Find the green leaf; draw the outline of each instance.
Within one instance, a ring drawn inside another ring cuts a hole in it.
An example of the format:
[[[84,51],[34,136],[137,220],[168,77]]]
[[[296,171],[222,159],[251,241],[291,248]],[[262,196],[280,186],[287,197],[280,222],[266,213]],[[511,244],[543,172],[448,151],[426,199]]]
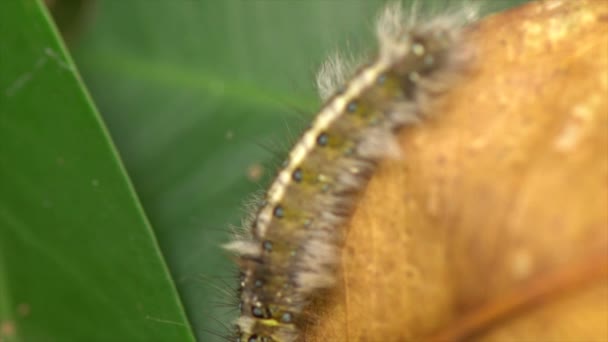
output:
[[[82,84],[78,72],[62,45],[42,3],[30,0],[0,1],[0,341],[192,341],[193,337],[153,234],[114,148],[92,102]]]

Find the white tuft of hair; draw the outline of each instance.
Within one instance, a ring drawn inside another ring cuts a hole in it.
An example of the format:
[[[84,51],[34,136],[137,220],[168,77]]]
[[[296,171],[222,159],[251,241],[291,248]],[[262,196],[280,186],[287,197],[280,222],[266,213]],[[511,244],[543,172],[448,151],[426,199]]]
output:
[[[261,254],[261,249],[259,244],[254,241],[250,240],[236,240],[224,245],[224,249],[234,253],[239,256],[259,257]]]
[[[320,98],[324,101],[339,91],[351,75],[352,69],[353,61],[344,57],[341,53],[335,52],[326,59],[321,66],[316,76],[316,83]]]

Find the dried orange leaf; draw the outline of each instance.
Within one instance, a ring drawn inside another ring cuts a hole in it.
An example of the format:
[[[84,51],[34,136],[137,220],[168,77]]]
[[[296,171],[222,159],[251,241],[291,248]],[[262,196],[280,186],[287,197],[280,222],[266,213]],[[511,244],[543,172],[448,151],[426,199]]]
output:
[[[500,340],[555,340],[600,341],[608,339],[608,1],[538,1],[482,20],[468,34],[477,51],[473,66],[451,92],[437,102],[434,117],[422,125],[403,131],[401,142],[405,157],[400,161],[386,161],[373,178],[348,229],[348,238],[342,254],[342,285],[313,310],[319,315],[317,324],[307,330],[306,340],[313,341]]]

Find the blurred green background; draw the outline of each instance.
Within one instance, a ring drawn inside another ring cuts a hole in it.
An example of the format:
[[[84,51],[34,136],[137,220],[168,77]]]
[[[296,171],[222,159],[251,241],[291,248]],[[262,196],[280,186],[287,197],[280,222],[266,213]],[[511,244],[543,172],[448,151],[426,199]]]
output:
[[[373,20],[384,0],[128,0],[47,0],[93,102],[81,87],[77,72],[55,68],[47,71],[46,64],[71,64],[59,57],[61,46],[53,47],[54,37],[36,0],[16,0],[0,4],[0,86],[9,92],[28,71],[24,88],[0,100],[0,220],[0,341],[22,341],[135,340],[188,341],[192,332],[200,341],[221,341],[237,311],[229,292],[236,281],[234,268],[220,246],[229,240],[232,226],[239,226],[244,200],[267,184],[283,154],[320,105],[313,86],[315,70],[327,55],[338,49],[356,53],[373,51]],[[485,14],[507,8],[525,0],[492,0],[483,2]],[[435,0],[424,5],[440,10],[459,1]],[[71,172],[57,172],[67,162]],[[174,296],[172,278],[180,298]],[[1,331],[13,327],[12,335]],[[95,106],[104,123],[99,122]]]

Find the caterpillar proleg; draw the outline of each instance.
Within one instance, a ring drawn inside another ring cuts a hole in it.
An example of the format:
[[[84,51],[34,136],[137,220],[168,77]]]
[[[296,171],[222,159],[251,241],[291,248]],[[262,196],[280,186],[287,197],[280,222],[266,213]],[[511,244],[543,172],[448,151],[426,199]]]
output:
[[[240,271],[240,316],[237,321],[238,340],[244,342],[296,341],[300,335],[303,311],[318,291],[334,286],[339,269],[338,264],[339,249],[344,238],[344,226],[357,203],[358,194],[364,189],[379,159],[399,157],[401,153],[394,135],[402,126],[422,120],[434,98],[449,87],[450,79],[459,74],[471,57],[471,50],[464,41],[462,31],[465,25],[475,19],[477,11],[471,6],[449,14],[423,20],[414,14],[408,19],[398,2],[385,7],[378,19],[376,29],[379,47],[376,57],[356,70],[350,78],[346,76],[352,68],[337,57],[330,58],[322,67],[317,78],[319,93],[325,102],[312,123],[292,148],[286,161],[245,226],[245,234],[227,245],[227,249],[235,253]]]

